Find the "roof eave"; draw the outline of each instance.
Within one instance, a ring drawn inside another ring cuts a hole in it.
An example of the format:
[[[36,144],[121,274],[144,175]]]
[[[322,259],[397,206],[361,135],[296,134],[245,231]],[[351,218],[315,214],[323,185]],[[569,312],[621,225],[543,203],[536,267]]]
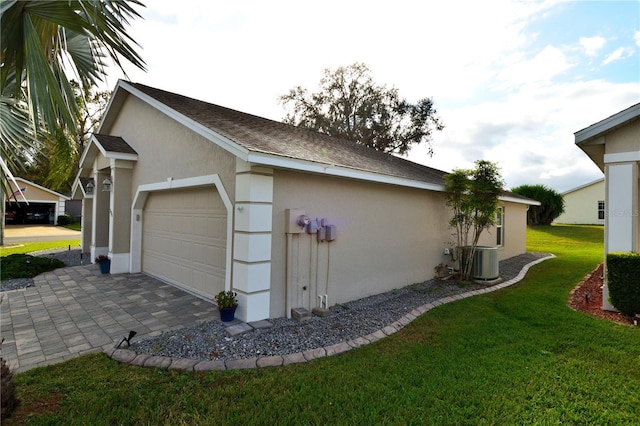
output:
[[[387,175],[328,164],[314,162],[279,156],[279,155],[256,152],[250,152],[248,156],[247,161],[253,164],[257,164],[271,167],[282,168],[304,172],[322,174],[372,182],[389,184],[407,187],[443,192],[444,190],[444,185],[442,185],[395,176]]]
[[[502,195],[504,196],[499,196],[499,200],[505,202],[509,202],[518,204],[522,204],[532,206],[540,206],[541,204],[540,202],[536,200],[516,197],[512,197],[507,195]]]
[[[575,139],[575,143],[579,146],[595,144],[604,144],[604,138],[597,139],[599,136],[636,119],[640,118],[640,103],[639,103],[628,108],[574,133]]]

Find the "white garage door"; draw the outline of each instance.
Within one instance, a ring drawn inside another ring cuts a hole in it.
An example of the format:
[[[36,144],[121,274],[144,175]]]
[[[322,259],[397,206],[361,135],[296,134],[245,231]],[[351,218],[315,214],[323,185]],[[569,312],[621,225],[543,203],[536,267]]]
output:
[[[211,187],[204,188],[163,191],[150,194],[145,204],[143,216],[142,270],[151,275],[184,288],[201,296],[212,297],[220,291],[224,290],[225,282],[226,238],[226,209],[216,189]]]

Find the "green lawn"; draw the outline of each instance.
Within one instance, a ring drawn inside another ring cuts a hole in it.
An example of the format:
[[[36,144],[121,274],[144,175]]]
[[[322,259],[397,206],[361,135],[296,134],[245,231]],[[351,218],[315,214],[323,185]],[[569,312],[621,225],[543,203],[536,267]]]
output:
[[[63,227],[73,230],[77,231],[81,231],[81,222],[74,222],[74,223],[66,225],[63,225]]]
[[[20,419],[28,424],[231,424],[235,425],[254,424],[382,424],[489,425],[554,424],[637,425],[640,414],[640,329],[590,318],[565,306],[569,291],[603,259],[603,228],[599,227],[554,226],[529,229],[529,250],[551,252],[558,256],[532,268],[524,281],[504,290],[440,306],[417,319],[396,335],[338,356],[280,368],[199,373],[135,367],[116,363],[99,353],[18,374],[15,380],[22,404]]]
[[[36,251],[60,248],[67,248],[71,245],[71,249],[80,249],[80,240],[77,239],[73,240],[64,240],[41,242],[29,242],[21,243],[16,246],[0,247],[0,257],[8,256],[12,254],[23,254]]]

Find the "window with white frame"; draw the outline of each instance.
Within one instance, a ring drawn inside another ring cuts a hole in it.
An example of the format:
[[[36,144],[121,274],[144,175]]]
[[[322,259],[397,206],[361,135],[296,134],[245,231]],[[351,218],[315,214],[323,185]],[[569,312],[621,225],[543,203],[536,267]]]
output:
[[[605,202],[603,201],[598,201],[598,219],[600,220],[604,220],[605,218]]]
[[[504,245],[504,207],[499,207],[496,213],[496,245],[499,247]]]

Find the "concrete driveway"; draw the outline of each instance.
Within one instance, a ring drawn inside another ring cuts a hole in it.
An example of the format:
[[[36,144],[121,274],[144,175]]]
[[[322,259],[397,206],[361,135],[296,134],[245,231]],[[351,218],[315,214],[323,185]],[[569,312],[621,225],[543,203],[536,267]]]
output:
[[[4,232],[4,240],[5,244],[12,244],[24,242],[50,241],[80,239],[81,237],[81,232],[68,229],[63,227],[50,225],[35,225],[6,225]]]
[[[2,348],[2,355],[8,362],[11,369],[20,372],[35,367],[59,362],[88,353],[102,351],[112,347],[131,330],[138,332],[134,339],[157,335],[166,330],[181,328],[205,321],[219,319],[218,311],[213,304],[193,296],[174,287],[142,274],[101,274],[96,264],[62,268],[34,277],[35,286],[0,293],[4,300],[0,305],[0,335],[5,338]]]

